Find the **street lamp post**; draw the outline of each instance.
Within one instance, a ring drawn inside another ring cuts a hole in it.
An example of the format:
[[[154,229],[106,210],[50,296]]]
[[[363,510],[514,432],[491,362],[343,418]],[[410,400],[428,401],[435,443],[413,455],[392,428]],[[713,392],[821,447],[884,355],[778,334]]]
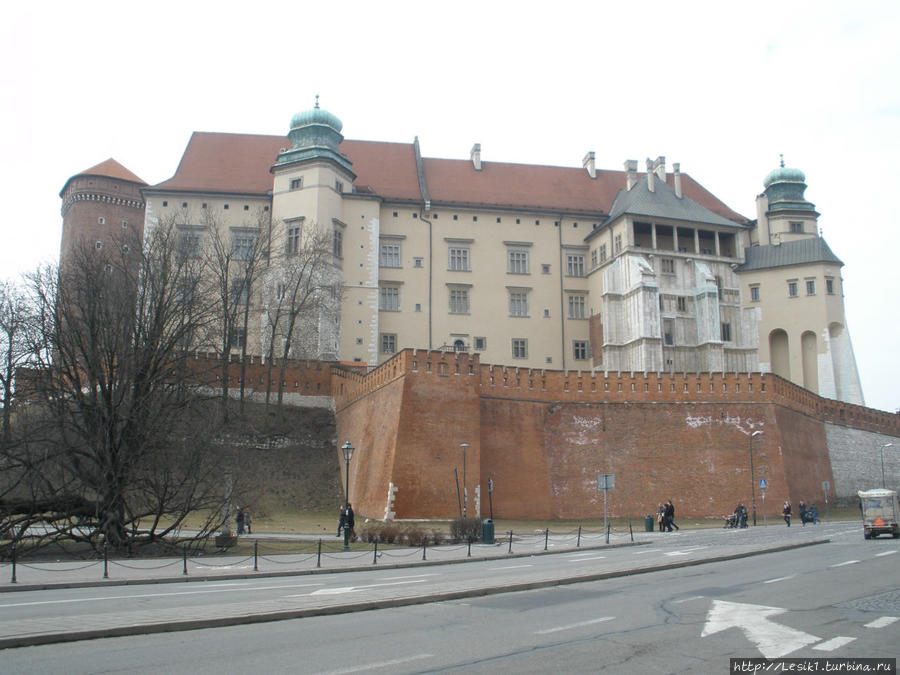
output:
[[[884,464],[884,449],[888,447],[892,447],[894,443],[890,442],[881,446],[881,461],[882,483],[882,488],[886,489],[885,471]]]
[[[755,496],[756,485],[755,482],[755,474],[753,456],[753,438],[763,433],[760,429],[752,433],[749,438],[749,452],[750,462],[751,484],[751,495],[752,517],[753,526],[757,526],[757,518]]]
[[[345,460],[346,466],[346,472],[345,511],[345,517],[350,507],[349,496],[349,470],[351,457],[355,449],[348,440],[341,448],[342,454]],[[344,550],[349,551],[350,535],[350,528],[349,523],[345,521],[344,532]]]
[[[463,519],[467,519],[467,494],[466,471],[466,452],[469,444],[464,442],[459,445],[461,445],[463,460]]]

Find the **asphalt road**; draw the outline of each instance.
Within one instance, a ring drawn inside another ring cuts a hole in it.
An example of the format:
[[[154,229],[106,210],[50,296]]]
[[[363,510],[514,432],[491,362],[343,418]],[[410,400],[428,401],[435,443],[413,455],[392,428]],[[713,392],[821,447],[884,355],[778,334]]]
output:
[[[4,650],[0,659],[1,672],[32,673],[165,672],[222,673],[253,671],[311,673],[516,672],[616,673],[727,672],[729,657],[838,657],[861,656],[898,657],[900,648],[900,542],[888,538],[866,543],[854,523],[827,527],[831,543],[741,559],[590,582],[396,608],[249,625]],[[657,537],[652,544],[632,548],[584,551],[432,567],[162,586],[71,589],[8,594],[0,598],[2,619],[27,621],[46,615],[65,616],[72,620],[101,611],[119,615],[142,610],[200,612],[225,604],[250,605],[296,595],[351,599],[358,595],[397,594],[499,581],[508,585],[646,559],[676,560],[746,535],[709,531]],[[810,537],[809,532],[773,528],[751,536],[780,539]]]

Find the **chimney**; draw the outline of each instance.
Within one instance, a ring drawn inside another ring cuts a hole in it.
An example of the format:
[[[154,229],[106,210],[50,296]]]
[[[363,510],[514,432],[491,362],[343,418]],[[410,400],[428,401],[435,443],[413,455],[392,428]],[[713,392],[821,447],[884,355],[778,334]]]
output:
[[[676,197],[680,199],[683,197],[681,176],[680,169],[680,163],[673,163],[673,167],[674,187]]]
[[[636,175],[638,164],[637,160],[626,160],[624,163],[624,167],[626,175],[626,190],[630,191],[635,184],[637,179]]]
[[[654,170],[656,174],[660,181],[666,182],[666,169],[665,171],[666,160],[665,156],[658,156],[654,163]]]
[[[595,151],[589,151],[583,159],[583,166],[587,172],[591,179],[596,179],[595,158]]]
[[[655,192],[655,183],[654,162],[650,158],[646,158],[646,164],[647,184],[649,192]]]
[[[482,171],[481,158],[481,147],[480,143],[475,143],[472,148],[470,152],[470,158],[476,171]]]

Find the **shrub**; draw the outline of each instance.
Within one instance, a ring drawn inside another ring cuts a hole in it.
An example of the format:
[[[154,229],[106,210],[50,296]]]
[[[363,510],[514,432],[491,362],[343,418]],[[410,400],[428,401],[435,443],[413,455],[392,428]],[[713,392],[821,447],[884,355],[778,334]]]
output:
[[[482,524],[480,519],[476,518],[457,518],[450,522],[450,536],[452,541],[457,542],[470,542],[480,540],[482,532]]]

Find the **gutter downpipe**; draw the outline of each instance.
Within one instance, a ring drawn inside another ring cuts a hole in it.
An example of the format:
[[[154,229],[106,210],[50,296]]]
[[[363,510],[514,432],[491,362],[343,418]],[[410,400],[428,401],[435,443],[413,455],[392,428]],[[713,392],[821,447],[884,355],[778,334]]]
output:
[[[562,370],[566,371],[566,331],[565,327],[566,321],[564,284],[565,262],[565,254],[562,235],[563,225],[563,214],[559,215],[558,239],[560,255],[559,281],[560,291],[560,306],[561,328],[561,362]]]
[[[417,178],[421,196],[423,201],[423,207],[420,211],[420,218],[428,222],[428,307],[428,350],[432,349],[433,340],[432,336],[433,298],[433,225],[430,218],[426,217],[426,212],[430,211],[431,202],[424,174],[424,165],[421,154],[418,136],[415,136],[413,145]]]

